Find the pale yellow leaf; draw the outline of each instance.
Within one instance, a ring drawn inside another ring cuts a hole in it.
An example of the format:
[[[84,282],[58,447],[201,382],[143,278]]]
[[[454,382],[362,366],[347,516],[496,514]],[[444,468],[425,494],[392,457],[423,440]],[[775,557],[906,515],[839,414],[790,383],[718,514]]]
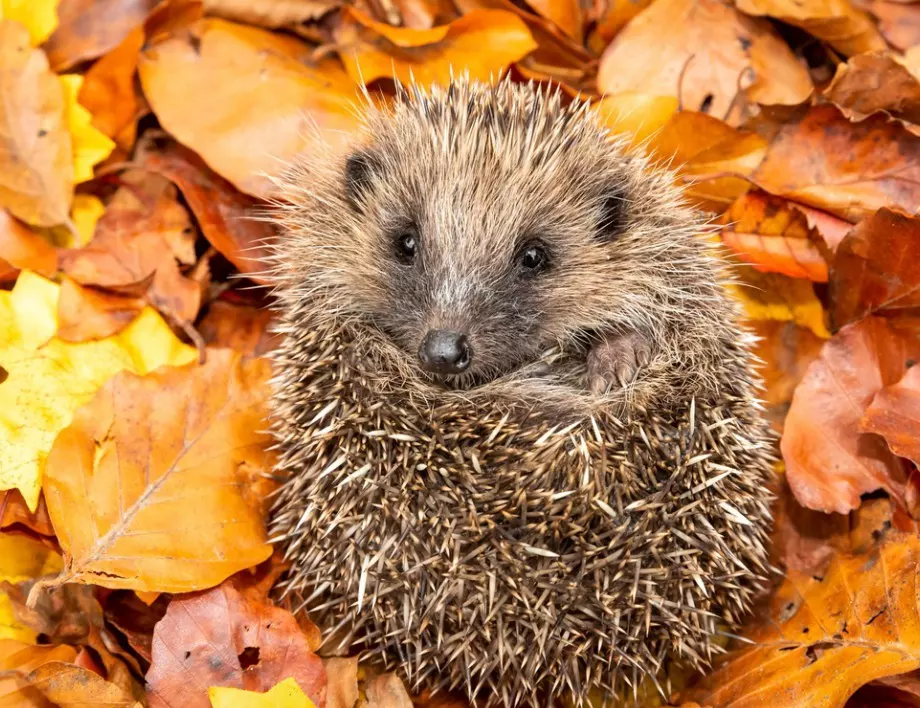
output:
[[[293,678],[287,678],[265,693],[258,693],[241,689],[225,687],[212,687],[207,690],[213,708],[315,708],[313,702],[307,697]]]
[[[74,164],[74,182],[78,184],[93,178],[93,166],[109,156],[116,145],[111,139],[92,125],[92,114],[78,102],[77,98],[83,82],[83,77],[75,74],[59,76],[64,92],[67,123],[71,134]]]
[[[0,19],[8,19],[16,21],[24,25],[29,32],[31,44],[36,47],[41,44],[51,35],[58,25],[58,17],[57,8],[60,0],[0,0]]]

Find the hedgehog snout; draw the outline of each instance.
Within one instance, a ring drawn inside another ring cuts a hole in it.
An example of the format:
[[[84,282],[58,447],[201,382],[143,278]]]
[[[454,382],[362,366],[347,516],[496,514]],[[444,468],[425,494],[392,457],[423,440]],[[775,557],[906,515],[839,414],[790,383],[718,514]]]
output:
[[[442,329],[432,329],[424,337],[418,351],[418,357],[423,367],[429,371],[442,374],[460,374],[468,368],[472,359],[472,350],[466,335],[454,331]]]

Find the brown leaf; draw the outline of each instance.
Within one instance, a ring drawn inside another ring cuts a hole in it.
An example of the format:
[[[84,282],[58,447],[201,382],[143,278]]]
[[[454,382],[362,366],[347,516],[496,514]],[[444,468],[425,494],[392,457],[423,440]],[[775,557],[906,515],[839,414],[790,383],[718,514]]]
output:
[[[359,699],[358,678],[358,657],[352,657],[346,658],[333,657],[323,660],[327,678],[326,697],[326,708],[353,708]]]
[[[255,307],[243,304],[234,304],[226,300],[217,300],[210,305],[207,313],[199,325],[199,331],[206,343],[212,346],[227,347],[249,356],[261,356],[274,349],[278,342],[278,335],[266,331],[272,320],[272,313],[266,308]]]
[[[653,0],[603,0],[599,2],[594,2],[595,7],[600,6],[594,30],[589,39],[589,45],[600,55],[610,42],[631,20],[652,3]]]
[[[366,683],[365,688],[367,708],[412,708],[413,704],[401,679],[394,673],[387,673],[375,676]]]
[[[159,0],[61,0],[58,8],[59,26],[44,45],[54,71],[60,71],[86,60],[102,56],[122,43],[131,31],[142,24],[152,10],[159,4]]]
[[[53,277],[57,271],[58,257],[56,249],[42,237],[17,220],[6,209],[0,208],[0,282],[13,282],[21,269],[26,269],[34,271],[49,278]]]
[[[896,0],[889,2],[882,0],[872,0],[868,5],[869,10],[878,20],[878,29],[887,41],[895,48],[904,51],[920,44],[920,7],[913,3],[907,3]]]
[[[920,668],[920,616],[916,588],[916,570],[920,557],[920,539],[911,534],[891,536],[880,548],[872,548],[864,555],[841,555],[833,561],[822,577],[792,572],[772,600],[767,619],[748,634],[754,645],[733,653],[694,689],[683,696],[705,705],[751,708],[762,706],[839,706],[862,685],[879,678],[900,674]]]
[[[312,652],[293,615],[284,610],[238,590],[232,579],[211,590],[174,599],[169,605],[165,616],[154,630],[151,667],[146,676],[150,708],[210,708],[207,691],[208,686],[225,686],[260,692],[265,691],[284,678],[293,677],[318,708],[325,707],[326,674],[321,660]]]
[[[15,489],[0,491],[0,529],[5,529],[17,523],[40,535],[53,537],[55,533],[48,514],[46,505],[43,497],[40,498],[38,507],[35,512],[31,512],[20,492]]]
[[[341,0],[275,0],[271,2],[254,3],[250,0],[203,0],[204,11],[209,15],[219,16],[227,19],[270,28],[278,28],[318,19],[327,13],[343,4]]]
[[[147,303],[143,298],[115,294],[92,288],[82,286],[66,276],[62,280],[58,303],[58,324],[57,337],[67,342],[79,342],[100,339],[116,334],[126,327],[141,311]]]
[[[823,92],[826,99],[836,104],[848,119],[855,121],[863,120],[871,114],[881,113],[913,123],[920,123],[920,81],[893,55],[886,52],[876,52],[853,57],[845,64],[838,65],[833,81]]]
[[[261,205],[255,199],[236,190],[232,184],[215,173],[193,152],[172,141],[158,141],[139,147],[138,161],[146,168],[162,175],[177,185],[196,218],[206,239],[242,273],[257,274],[265,269],[268,251],[266,245],[276,236],[271,224],[254,218],[255,210]]]
[[[25,222],[39,226],[50,226],[66,223],[72,198],[74,173],[71,138],[64,121],[64,95],[61,83],[49,69],[44,53],[30,47],[29,33],[23,25],[11,20],[0,20],[0,205]]]
[[[880,116],[872,116],[859,123],[851,123],[832,105],[819,105],[811,108],[801,119],[786,124],[774,139],[753,178],[766,191],[828,211],[850,221],[856,221],[883,207],[898,207],[910,213],[920,210],[920,139],[906,131],[900,124],[888,122]]]
[[[46,462],[44,488],[49,511],[65,555],[65,571],[56,581],[92,583],[106,587],[153,591],[182,592],[212,586],[240,569],[254,565],[270,555],[262,520],[266,482],[259,479],[272,465],[264,428],[269,364],[262,360],[240,361],[239,355],[226,350],[211,350],[204,366],[165,367],[143,377],[125,374],[114,376],[89,403],[78,409],[71,425],[59,434]]]
[[[920,366],[913,365],[900,381],[879,391],[868,407],[862,420],[861,430],[881,435],[895,454],[910,459],[920,467]]]
[[[413,78],[421,84],[447,83],[452,71],[465,71],[474,79],[484,81],[499,77],[501,69],[522,58],[537,47],[525,23],[514,14],[499,10],[474,10],[449,24],[424,30],[393,27],[375,20],[355,8],[347,8],[335,32],[340,57],[352,80],[368,83],[380,78],[395,78],[405,84]]]
[[[905,477],[901,463],[890,452],[881,438],[861,433],[860,422],[869,403],[879,390],[898,381],[905,371],[910,354],[904,340],[881,318],[869,317],[842,329],[825,345],[818,360],[810,365],[804,378],[796,390],[786,420],[781,446],[789,484],[799,502],[806,507],[827,512],[846,513],[860,505],[860,495],[882,488],[903,504]]]
[[[558,27],[576,42],[581,43],[583,39],[583,23],[581,7],[578,0],[527,0],[527,4],[537,12]]]
[[[846,0],[738,0],[737,4],[740,11],[753,15],[764,15],[801,28],[827,43],[846,56],[885,49],[886,45],[868,15]]]
[[[716,0],[658,0],[640,13],[619,33],[601,57],[597,85],[602,93],[632,91],[680,97],[684,108],[711,114],[737,124],[744,115],[737,100],[740,92],[749,102],[773,105],[797,105],[806,100],[812,92],[812,83],[805,68],[767,22],[742,15],[731,4]]]
[[[920,220],[886,209],[881,209],[855,227],[840,245],[835,257],[830,285],[831,298],[833,303],[832,317],[835,328],[869,314],[897,314],[920,308]]]
[[[312,68],[292,56],[292,45],[307,47],[292,40],[284,42],[270,32],[209,18],[196,25],[192,35],[170,37],[144,50],[139,63],[139,72],[145,95],[164,128],[184,144],[196,151],[210,167],[243,191],[256,196],[269,196],[275,189],[266,175],[277,175],[285,163],[302,151],[311,149],[320,138],[333,144],[342,144],[359,123],[354,113],[356,87],[331,59]]]
[[[741,256],[743,261],[764,272],[774,272],[797,278],[806,278],[815,282],[826,282],[828,278],[828,266],[822,251],[826,249],[822,239],[809,227],[806,216],[783,200],[755,190],[744,194],[723,214],[721,234],[723,242],[732,250]]]
[[[128,644],[148,665],[151,660],[152,641],[155,625],[164,617],[168,603],[167,596],[160,595],[157,600],[150,604],[143,602],[135,593],[128,591],[114,591],[107,598],[104,605],[106,621],[123,635]]]

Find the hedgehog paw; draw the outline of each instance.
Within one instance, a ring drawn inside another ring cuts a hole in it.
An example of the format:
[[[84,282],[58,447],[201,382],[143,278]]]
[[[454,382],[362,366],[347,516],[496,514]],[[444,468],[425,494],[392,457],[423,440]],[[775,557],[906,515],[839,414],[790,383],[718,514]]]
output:
[[[587,360],[587,380],[590,391],[597,395],[602,395],[616,386],[624,387],[633,381],[639,369],[648,364],[651,358],[651,348],[647,339],[637,331],[624,334],[608,334],[590,349]]]

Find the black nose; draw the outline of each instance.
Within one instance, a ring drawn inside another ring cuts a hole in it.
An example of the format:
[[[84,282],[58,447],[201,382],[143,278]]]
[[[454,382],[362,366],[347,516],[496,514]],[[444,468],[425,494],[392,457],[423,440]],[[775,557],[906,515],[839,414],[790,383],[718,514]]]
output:
[[[469,366],[471,359],[471,350],[465,335],[453,331],[437,329],[429,331],[423,340],[419,349],[418,356],[424,368],[433,372],[445,374],[455,374],[463,372]]]

